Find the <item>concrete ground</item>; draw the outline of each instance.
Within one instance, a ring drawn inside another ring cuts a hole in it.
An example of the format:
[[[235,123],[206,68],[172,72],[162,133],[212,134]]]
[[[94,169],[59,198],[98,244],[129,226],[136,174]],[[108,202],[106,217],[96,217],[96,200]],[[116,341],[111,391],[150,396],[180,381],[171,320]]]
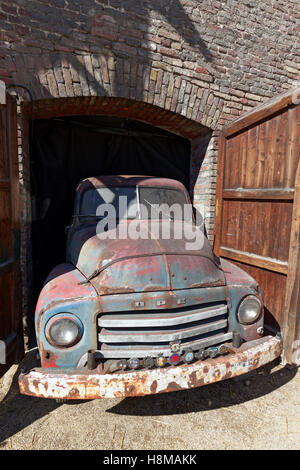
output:
[[[38,399],[20,395],[17,386],[18,369],[15,365],[0,383],[0,431],[0,449],[124,449],[169,450],[232,449],[300,449],[300,372],[274,363],[245,378],[233,379],[196,389],[151,396],[121,399],[110,399],[58,404],[53,400]]]

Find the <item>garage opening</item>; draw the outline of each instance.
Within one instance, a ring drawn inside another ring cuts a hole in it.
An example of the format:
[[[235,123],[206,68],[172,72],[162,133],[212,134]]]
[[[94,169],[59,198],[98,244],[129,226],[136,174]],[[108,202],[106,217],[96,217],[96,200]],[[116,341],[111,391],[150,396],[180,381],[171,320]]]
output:
[[[185,116],[152,104],[127,98],[100,96],[87,96],[29,101],[21,105],[21,118],[22,139],[19,150],[23,157],[22,179],[23,183],[22,210],[23,214],[21,260],[23,292],[23,305],[25,333],[25,341],[29,347],[35,346],[34,321],[34,312],[39,294],[47,275],[55,265],[65,261],[66,251],[66,236],[65,229],[70,223],[73,210],[75,188],[81,179],[95,175],[135,174],[173,178],[182,182],[189,190],[195,206],[201,211],[201,204],[209,204],[207,191],[205,166],[201,177],[202,167],[212,135],[212,130],[199,122]]]
[[[71,222],[75,190],[78,183],[82,178],[99,175],[133,174],[173,178],[180,181],[189,189],[190,161],[191,145],[189,140],[149,124],[134,120],[109,116],[72,116],[34,120],[31,136],[31,191],[32,213],[32,243],[33,293],[32,300],[35,305],[44,281],[51,269],[57,264],[65,261],[66,236],[65,227]]]

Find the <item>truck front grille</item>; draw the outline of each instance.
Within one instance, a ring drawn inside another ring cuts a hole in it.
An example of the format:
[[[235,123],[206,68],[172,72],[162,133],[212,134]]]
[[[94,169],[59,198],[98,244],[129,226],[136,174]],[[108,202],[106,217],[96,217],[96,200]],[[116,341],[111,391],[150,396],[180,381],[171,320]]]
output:
[[[182,350],[187,348],[197,350],[222,343],[232,338],[232,333],[228,331],[228,308],[226,302],[215,302],[208,304],[174,309],[139,311],[122,312],[115,314],[102,314],[98,318],[98,339],[99,343],[98,348],[103,358],[128,358],[135,357],[142,358],[147,357],[170,356],[170,342],[180,341]]]

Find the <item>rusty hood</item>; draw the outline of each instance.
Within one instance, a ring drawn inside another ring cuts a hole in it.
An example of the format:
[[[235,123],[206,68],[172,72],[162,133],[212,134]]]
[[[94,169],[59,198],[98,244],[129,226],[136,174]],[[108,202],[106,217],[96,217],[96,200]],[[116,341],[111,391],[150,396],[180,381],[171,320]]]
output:
[[[126,237],[128,222],[121,222],[114,233],[110,229],[105,234],[105,239],[99,237],[96,233],[96,225],[80,226],[70,238],[67,253],[67,261],[73,264],[93,285],[100,295],[121,293],[171,290],[198,287],[225,285],[225,278],[221,267],[212,252],[209,242],[199,229],[197,233],[197,239],[191,239],[192,224],[187,231],[187,235],[179,237],[182,224],[176,221],[169,224],[170,236],[165,221],[152,222],[139,221],[139,231],[144,237]]]

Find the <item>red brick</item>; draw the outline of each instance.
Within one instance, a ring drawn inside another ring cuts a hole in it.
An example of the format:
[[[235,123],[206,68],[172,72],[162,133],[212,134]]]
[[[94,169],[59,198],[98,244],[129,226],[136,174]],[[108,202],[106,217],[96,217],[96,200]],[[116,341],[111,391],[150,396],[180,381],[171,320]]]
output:
[[[3,77],[10,77],[11,75],[12,74],[5,69],[0,69],[0,75]]]
[[[199,66],[196,66],[195,71],[198,73],[205,74],[209,74],[209,71],[208,73],[207,69],[204,68]]]
[[[172,57],[179,58],[179,57],[178,53],[174,50],[167,48],[163,47],[159,47],[157,51],[163,55],[164,55]]]
[[[97,27],[93,27],[92,30],[92,34],[99,37],[102,37],[111,41],[116,41],[118,37],[117,33],[110,32],[101,28]]]
[[[120,43],[114,43],[113,48],[118,51],[120,51],[126,54],[132,55],[136,55],[137,53],[137,49],[128,45]]]
[[[58,45],[60,44],[56,44],[55,46],[55,50],[57,51],[66,52],[74,52],[74,49],[69,47]]]
[[[4,12],[9,13],[15,15],[19,14],[17,12],[17,8],[13,6],[7,5],[2,2],[1,3],[1,8]]]
[[[142,31],[132,29],[122,28],[121,26],[120,30],[119,30],[121,35],[123,35],[136,38],[139,39],[143,39],[144,35]]]

